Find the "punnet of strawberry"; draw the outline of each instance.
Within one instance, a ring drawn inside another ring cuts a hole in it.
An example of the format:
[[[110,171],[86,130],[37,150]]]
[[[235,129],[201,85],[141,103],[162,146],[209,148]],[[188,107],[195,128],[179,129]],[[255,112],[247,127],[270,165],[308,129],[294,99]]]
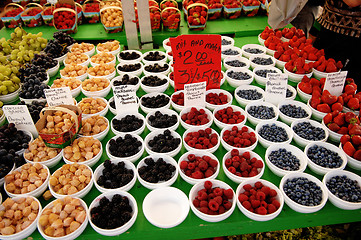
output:
[[[75,7],[69,4],[63,3],[58,3],[54,6],[56,6],[56,8],[67,8],[75,10],[73,9],[75,9],[77,13],[78,17],[77,18],[77,23],[80,24],[81,24],[82,20],[82,14],[83,10],[81,5],[78,3],[76,4],[76,8],[73,8]]]
[[[164,28],[164,30],[169,31],[176,31],[179,29],[180,23],[180,10],[176,8],[172,7],[168,7],[168,8],[163,9],[160,16],[161,16],[162,21]]]
[[[94,2],[89,1],[91,2],[85,2],[83,6],[83,14],[85,18],[88,23],[98,23],[100,20],[100,5],[98,1],[92,1]]]
[[[207,4],[206,0],[183,0],[182,5],[185,19],[187,19],[188,13],[188,11],[187,10],[189,5],[196,3],[200,3]]]
[[[242,12],[242,5],[241,0],[224,0],[223,3],[224,8],[223,15],[226,18],[231,19],[235,19],[240,17]]]
[[[268,15],[267,10],[268,4],[266,7],[266,1],[267,0],[260,0],[261,3],[260,8],[258,12],[259,15]],[[270,3],[270,1],[267,2],[269,5]]]
[[[340,139],[342,135],[349,134],[350,136],[350,131],[354,126],[356,124],[360,124],[360,122],[359,118],[355,113],[351,112],[346,112],[346,113],[336,110],[332,112],[327,114],[326,114],[323,120],[324,125],[331,131],[338,134]]]
[[[152,6],[160,8],[159,7],[159,5],[157,1],[153,0],[149,0],[148,3],[149,1],[149,7],[153,7]],[[136,4],[136,0],[134,3]]]
[[[188,13],[187,22],[189,28],[193,30],[204,30],[206,26],[207,19],[208,13],[208,9],[206,5],[204,4],[197,3],[195,4],[189,5],[187,9]]]
[[[343,135],[340,140],[343,151],[349,156],[359,161],[361,161],[361,127],[359,123],[353,123],[355,124],[350,124],[348,130],[348,134]]]
[[[257,15],[259,8],[261,4],[259,0],[242,0],[242,5],[243,3],[242,9],[243,15],[248,17],[252,17],[256,15]]]
[[[42,21],[41,14],[43,10],[43,9],[41,6],[41,5],[35,3],[31,3],[26,6],[27,7],[21,15],[21,17],[23,21],[25,26],[30,27],[34,27],[42,25]]]
[[[159,31],[161,27],[161,12],[159,8],[154,6],[150,6],[150,15],[151,25],[152,31]]]
[[[44,8],[44,9],[42,13],[42,17],[44,24],[49,26],[53,26],[53,12],[55,8],[54,6],[47,6],[45,7]]]
[[[160,4],[160,9],[162,10],[168,7],[171,7],[178,8],[178,5],[176,1],[172,0],[163,0]]]
[[[9,4],[7,5],[6,5],[4,9],[5,13],[3,17],[1,17],[2,22],[3,22],[6,28],[15,28],[21,24],[21,19],[20,15],[23,11],[23,9],[20,5],[14,6],[13,6]]]
[[[221,17],[221,13],[223,5],[221,0],[209,0],[208,3],[208,18],[209,20],[213,20],[217,19]]]

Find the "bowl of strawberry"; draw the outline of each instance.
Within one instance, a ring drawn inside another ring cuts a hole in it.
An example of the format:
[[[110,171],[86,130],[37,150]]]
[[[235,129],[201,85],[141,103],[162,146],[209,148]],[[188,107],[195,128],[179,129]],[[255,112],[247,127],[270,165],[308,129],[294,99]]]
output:
[[[315,78],[310,78],[306,76],[304,76],[301,81],[297,85],[297,92],[302,101],[306,102],[310,99],[311,99],[313,91],[316,91],[321,92],[321,88],[322,90],[326,79],[324,78],[322,78],[319,80]]]
[[[241,151],[246,150],[250,151],[254,149],[257,145],[258,139],[256,132],[251,128],[247,126],[228,126],[224,128],[223,128],[221,132],[221,141],[222,145],[227,151],[231,151],[233,149],[237,149]]]
[[[4,9],[5,14],[1,17],[2,22],[3,22],[5,27],[8,28],[14,28],[18,27],[21,23],[22,20],[20,15],[24,10],[25,9],[21,6],[17,4],[13,3],[10,3],[6,5]]]
[[[321,56],[318,60],[313,63],[313,74],[317,79],[326,78],[328,73],[332,73],[340,71],[343,67],[343,65],[341,61],[336,62],[333,58],[330,58],[326,60],[324,56]]]
[[[265,39],[266,41],[268,37],[273,36],[276,34],[274,30],[267,26],[266,26],[264,30],[258,35],[258,42],[262,45],[264,46]],[[282,38],[282,34],[280,33],[281,34],[280,38],[281,36]],[[281,32],[282,31],[278,31],[280,32]]]
[[[244,181],[251,179],[257,179],[261,178],[264,172],[265,165],[261,157],[256,153],[252,151],[244,150],[232,149],[223,156],[222,165],[224,172],[229,179],[238,184]]]
[[[341,96],[338,97],[334,95],[331,95],[329,91],[325,89],[322,93],[318,91],[313,91],[311,99],[307,102],[307,105],[311,108],[312,112],[312,115],[316,120],[321,121],[326,114],[336,110],[341,111],[343,110],[343,100]]]
[[[237,106],[233,105],[228,105],[230,106],[220,106],[215,109],[213,113],[214,117],[214,121],[217,126],[221,129],[228,126],[242,126],[246,123],[247,117],[247,115],[245,111],[241,108]]]
[[[213,116],[212,112],[205,108],[203,107],[195,106],[193,107],[185,107],[180,113],[181,121],[181,125],[186,129],[193,128],[193,127],[197,128],[204,127],[210,127],[212,124],[213,120]]]
[[[229,19],[235,19],[240,17],[241,16],[242,8],[242,4],[240,0],[224,0],[223,3],[223,14],[224,18]]]
[[[180,176],[187,182],[193,185],[205,180],[215,179],[218,175],[220,167],[220,164],[216,156],[211,153],[206,152],[202,151],[198,151],[193,151],[187,152],[181,156],[178,162]]]
[[[284,203],[284,198],[280,190],[272,183],[268,181],[261,179],[250,179],[243,182],[238,186],[236,191],[237,203],[238,207],[244,215],[249,218],[256,221],[268,221],[273,219],[279,215],[282,210]]]
[[[340,142],[341,142],[339,147],[341,148],[346,155],[348,163],[349,166],[354,169],[361,170],[361,149],[359,149],[361,145],[361,127],[359,124],[355,123],[356,124],[349,124],[350,128],[349,132],[341,137]]]
[[[186,149],[188,151],[196,150],[201,151],[213,153],[217,150],[220,144],[220,139],[219,135],[215,130],[208,127],[203,127],[205,128],[191,128],[185,131],[183,135],[183,142]]]
[[[248,17],[252,17],[256,15],[257,15],[259,9],[261,4],[259,0],[243,0],[242,3],[243,3],[242,10],[243,15]]]
[[[22,14],[21,12],[21,17],[24,24],[28,27],[33,27],[40,26],[42,25],[42,21],[41,14],[43,10],[43,7],[40,5],[36,3],[28,3],[30,4],[26,5],[26,8]]]
[[[312,75],[312,63],[306,63],[304,58],[302,57],[294,60],[293,59],[287,62],[284,67],[284,73],[286,73],[290,82],[296,83],[300,82],[303,78],[306,75],[309,79]]]
[[[190,30],[204,30],[206,26],[206,24],[208,17],[208,8],[206,4],[200,3],[194,3],[187,6],[188,17],[187,18],[187,23]]]
[[[98,23],[100,20],[100,6],[99,1],[95,0],[88,0],[90,1],[86,1],[83,5],[83,13],[84,17],[88,23]]]
[[[322,120],[322,124],[326,127],[329,132],[329,137],[333,142],[338,143],[340,142],[342,136],[346,134],[349,134],[349,131],[354,134],[354,130],[350,131],[356,124],[360,124],[360,122],[359,118],[355,113],[351,112],[344,113],[337,110],[327,114],[326,115]]]
[[[206,91],[206,107],[210,110],[212,111],[219,106],[226,106],[231,105],[233,98],[232,94],[225,90],[221,89],[211,89]]]
[[[198,183],[194,185],[190,191],[189,196],[190,205],[192,210],[194,214],[203,220],[209,222],[218,222],[222,221],[226,219],[232,214],[234,210],[236,205],[236,201],[235,194],[232,188],[227,184],[221,181],[217,180],[207,180]]]

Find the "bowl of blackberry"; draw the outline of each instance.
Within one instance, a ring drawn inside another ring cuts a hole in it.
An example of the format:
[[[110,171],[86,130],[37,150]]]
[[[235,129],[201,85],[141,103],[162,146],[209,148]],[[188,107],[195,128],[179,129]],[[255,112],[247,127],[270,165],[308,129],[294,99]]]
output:
[[[163,75],[144,75],[140,80],[140,85],[143,90],[147,93],[158,92],[162,93],[162,92],[166,91],[169,85],[169,79],[167,76]]]
[[[131,75],[132,74],[123,74],[125,75],[114,77],[111,81],[111,85],[114,92],[114,87],[118,86],[129,85],[134,87],[134,88],[136,92],[138,90],[140,85],[140,81],[139,77]]]
[[[140,107],[144,113],[148,114],[150,112],[164,108],[166,109],[170,107],[170,97],[167,95],[163,93],[159,93],[153,92],[154,93],[149,93],[145,95],[143,95],[140,99]]]
[[[171,157],[173,157],[177,155],[181,149],[182,147],[182,139],[180,135],[176,132],[172,130],[167,129],[165,130],[157,130],[149,133],[144,140],[145,149],[148,154],[160,154],[167,155]]]
[[[143,70],[143,65],[141,62],[131,63],[124,62],[120,62],[117,66],[116,68],[119,75],[122,76],[125,74],[127,74],[134,75],[138,77],[142,74]]]
[[[164,64],[167,60],[167,57],[165,52],[159,51],[147,51],[149,52],[145,52],[142,56],[142,61],[144,64],[148,64],[159,63],[164,62]]]
[[[142,58],[142,53],[140,51],[134,50],[124,50],[126,51],[121,51],[117,56],[119,62],[122,63],[124,62],[125,63],[131,64],[139,62],[141,62]]]
[[[117,161],[126,160],[133,162],[134,162],[140,158],[144,152],[144,142],[142,138],[138,135],[134,134],[121,134],[112,138],[107,142],[106,147],[106,152],[109,159]]]
[[[127,112],[122,113],[118,114],[112,119],[111,124],[111,128],[112,132],[116,135],[118,135],[122,133],[135,134],[139,135],[142,134],[145,128],[145,119],[143,115],[137,112],[133,113]]]
[[[151,131],[153,131],[161,129],[165,129],[174,130],[174,131],[178,128],[180,119],[179,115],[173,110],[169,109],[161,109],[148,113],[145,120],[147,128]]]

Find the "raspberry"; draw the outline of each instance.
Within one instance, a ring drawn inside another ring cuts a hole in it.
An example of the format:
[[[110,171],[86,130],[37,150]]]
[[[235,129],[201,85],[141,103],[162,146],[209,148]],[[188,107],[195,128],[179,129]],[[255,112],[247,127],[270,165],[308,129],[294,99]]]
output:
[[[218,211],[219,207],[220,204],[215,200],[213,199],[214,200],[210,200],[208,204],[209,209],[212,211]],[[225,205],[224,207],[227,209]]]
[[[198,199],[200,200],[204,200],[208,199],[208,197],[207,193],[203,191],[199,191],[198,194]]]
[[[194,154],[189,154],[188,156],[188,160],[191,162],[193,162],[196,158]]]
[[[266,208],[262,207],[260,207],[256,209],[256,213],[262,215],[266,215],[267,213],[267,212]]]
[[[193,205],[198,208],[200,207],[200,201],[198,199],[194,199],[193,201]]]
[[[256,195],[256,198],[261,201],[265,200],[266,196],[264,192],[260,191],[258,191]]]
[[[251,210],[251,206],[252,207],[250,202],[249,201],[245,201],[243,202],[242,203],[243,207],[244,207],[249,210],[250,208]]]
[[[253,187],[249,184],[247,184],[243,186],[243,189],[247,191],[250,191],[252,188]]]
[[[223,194],[223,189],[218,187],[213,189],[213,193],[217,196],[222,196]]]
[[[263,207],[267,208],[268,204],[264,201],[263,202],[262,200],[260,205]]]
[[[232,158],[234,156],[238,156],[239,155],[239,151],[237,149],[233,149],[232,148],[231,153]]]
[[[221,205],[223,201],[223,198],[220,196],[216,196],[213,200],[217,201],[217,203]]]
[[[180,164],[180,169],[182,169],[183,170],[188,168],[188,162],[186,161],[182,161]]]
[[[233,174],[237,173],[236,172],[236,171],[235,167],[232,166],[228,168],[229,172],[231,172]]]
[[[226,207],[224,208],[228,210],[229,209],[232,207],[232,203],[229,201],[225,200],[224,202],[223,200],[223,206]]]
[[[208,202],[204,200],[200,201],[199,207],[200,205],[201,209],[203,207],[208,207]]]
[[[263,186],[263,184],[259,181],[258,181],[255,183],[255,187],[258,189],[262,188]]]
[[[267,209],[268,210],[268,214],[270,214],[276,211],[278,209],[272,204],[268,204]]]
[[[273,205],[278,209],[280,206],[280,204],[278,200],[273,200],[271,204]]]
[[[226,159],[225,163],[226,167],[230,167],[232,164],[232,160],[230,159]]]
[[[261,160],[257,160],[253,165],[254,167],[259,168],[263,168],[263,162]]]
[[[199,162],[198,166],[201,171],[204,171],[208,169],[208,163],[205,161],[203,160]]]
[[[207,178],[211,177],[214,173],[214,172],[215,171],[210,168],[208,168],[204,174],[204,177]]]
[[[233,197],[233,190],[231,189],[227,189],[223,191],[224,196],[228,198],[226,199],[232,199]]]
[[[227,210],[223,207],[225,206],[220,205],[222,206],[219,206],[218,213],[221,214],[222,214]]]
[[[206,128],[205,130],[206,134],[210,135],[211,133],[212,135],[212,129],[210,128]]]
[[[192,170],[193,169],[196,167],[194,163],[188,163],[188,169]]]
[[[212,182],[210,181],[205,181],[204,186],[204,188],[208,190],[212,188]]]
[[[216,168],[218,166],[218,162],[215,160],[210,158],[207,162],[208,162],[211,167]]]
[[[244,194],[240,194],[238,197],[238,199],[242,204],[243,202],[248,200],[248,196],[243,193]]]
[[[203,213],[208,214],[209,210],[208,207],[201,207],[199,210]]]
[[[258,200],[251,200],[251,204],[253,208],[258,208],[260,205],[260,201]]]
[[[277,196],[277,194],[276,190],[272,189],[271,188],[269,195],[271,196],[269,197],[273,197]]]
[[[246,159],[250,159],[250,152],[247,151],[243,153],[242,156],[243,157]]]
[[[204,178],[204,174],[200,171],[196,171],[192,173],[191,176],[191,177],[196,179],[200,179]]]
[[[269,195],[270,191],[270,188],[266,186],[263,186],[261,189],[261,191],[265,193],[266,196]]]

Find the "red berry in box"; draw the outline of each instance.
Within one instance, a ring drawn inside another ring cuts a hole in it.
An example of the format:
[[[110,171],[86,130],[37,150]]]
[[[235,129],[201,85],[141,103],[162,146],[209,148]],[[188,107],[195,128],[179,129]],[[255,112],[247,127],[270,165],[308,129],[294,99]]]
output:
[[[52,6],[47,8],[46,8],[44,12],[43,11],[43,15],[53,15],[54,7]]]
[[[250,128],[246,126],[240,127],[234,126],[229,130],[224,130],[223,132],[222,139],[229,145],[236,148],[246,148],[251,146],[255,144],[257,140],[257,138],[255,132],[250,130]]]
[[[185,113],[184,112],[181,116],[181,119],[187,124],[197,126],[204,125],[210,122],[210,120],[211,120],[206,111],[208,111],[207,110],[203,108],[199,108],[199,111],[197,108],[193,107],[192,107],[189,112]]]
[[[99,12],[100,10],[100,8],[99,3],[89,3],[85,4],[84,8],[84,12]]]
[[[240,111],[235,110],[238,108],[234,108],[230,106],[216,111],[214,113],[214,117],[219,121],[226,124],[237,124],[242,123],[245,119],[245,115]]]
[[[35,16],[41,12],[42,10],[39,8],[32,8],[23,15],[21,16]]]
[[[227,153],[226,157],[224,159],[224,165],[228,171],[235,175],[239,177],[252,177],[256,176],[261,172],[264,167],[264,164],[260,157],[256,154],[248,151],[244,152],[240,152],[236,149],[234,149],[229,153],[231,154]],[[252,158],[251,156],[252,153]]]
[[[179,165],[182,172],[187,176],[191,178],[198,179],[208,178],[215,174],[217,170],[218,165],[218,161],[215,159],[217,158],[212,155],[211,156],[205,155],[201,155],[196,152],[189,152],[185,158],[181,160],[180,164]]]
[[[185,143],[192,148],[203,150],[201,149],[208,149],[212,148],[218,144],[219,138],[218,140],[218,135],[215,131],[210,128],[206,128],[205,130],[201,129],[197,131],[193,132],[188,132],[184,138]]]
[[[10,10],[5,13],[4,17],[14,17],[21,13],[22,12],[24,11],[20,8],[17,8],[15,9]]]

